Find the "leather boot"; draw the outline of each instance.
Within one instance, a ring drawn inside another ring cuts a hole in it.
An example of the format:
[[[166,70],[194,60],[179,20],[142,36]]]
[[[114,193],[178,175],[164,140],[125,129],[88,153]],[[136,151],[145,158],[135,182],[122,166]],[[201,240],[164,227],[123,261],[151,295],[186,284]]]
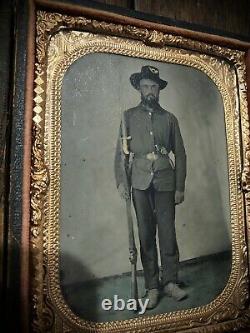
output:
[[[147,293],[146,298],[150,300],[149,301],[146,308],[148,309],[152,309],[155,308],[158,303],[159,299],[159,290],[157,289],[151,289],[147,291]]]
[[[164,288],[164,290],[165,294],[173,298],[178,301],[182,300],[187,297],[187,293],[182,289],[175,283],[171,282],[169,282]]]

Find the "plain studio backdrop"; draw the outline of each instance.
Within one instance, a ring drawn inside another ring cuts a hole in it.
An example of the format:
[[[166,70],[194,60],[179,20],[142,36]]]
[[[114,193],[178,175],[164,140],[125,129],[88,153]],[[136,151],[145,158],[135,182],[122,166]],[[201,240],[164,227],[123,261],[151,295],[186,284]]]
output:
[[[117,55],[97,53],[82,57],[70,66],[63,79],[61,120],[62,130],[61,180],[60,239],[61,262],[60,267],[63,285],[129,272],[130,268],[128,249],[128,237],[125,204],[120,198],[116,188],[114,174],[114,159],[115,149],[122,111],[138,105],[140,101],[140,94],[131,86],[129,78],[132,73],[140,72],[142,65],[152,65],[158,67],[162,78],[168,81],[167,87],[160,92],[160,103],[163,108],[173,113],[178,119],[187,155],[187,172],[185,202],[176,208],[176,227],[181,261],[230,250],[231,242],[227,157],[223,101],[215,84],[203,73],[191,67]],[[137,235],[136,221],[134,230]],[[140,257],[138,268],[141,269]]]

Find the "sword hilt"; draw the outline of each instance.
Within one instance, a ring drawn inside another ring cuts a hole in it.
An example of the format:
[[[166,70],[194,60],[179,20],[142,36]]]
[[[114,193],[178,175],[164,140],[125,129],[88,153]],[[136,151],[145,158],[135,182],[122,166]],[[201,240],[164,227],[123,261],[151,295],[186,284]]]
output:
[[[128,147],[128,140],[131,140],[131,136],[129,136],[125,137],[127,136],[121,138],[122,142],[122,145],[124,154],[128,155],[130,153]]]

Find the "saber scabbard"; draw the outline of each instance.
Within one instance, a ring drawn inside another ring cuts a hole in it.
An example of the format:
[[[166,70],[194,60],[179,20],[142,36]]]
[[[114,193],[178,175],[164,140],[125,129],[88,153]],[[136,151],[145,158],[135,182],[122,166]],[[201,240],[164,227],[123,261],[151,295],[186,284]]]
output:
[[[129,150],[128,140],[131,140],[131,138],[128,134],[125,118],[125,114],[123,112],[122,117],[121,136],[121,152],[123,157],[122,160],[124,172],[126,176],[125,184],[124,185],[129,194],[128,198],[126,200],[126,212],[128,229],[129,251],[129,258],[131,265],[131,296],[136,302],[136,312],[138,309],[138,296],[137,273],[137,251],[135,241],[133,224],[133,220],[131,208],[131,185],[130,178],[133,155]]]

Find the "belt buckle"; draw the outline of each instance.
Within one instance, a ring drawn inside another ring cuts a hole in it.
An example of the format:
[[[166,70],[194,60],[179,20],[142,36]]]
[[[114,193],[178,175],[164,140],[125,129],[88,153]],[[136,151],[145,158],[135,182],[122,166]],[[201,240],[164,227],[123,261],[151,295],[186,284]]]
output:
[[[153,161],[157,160],[158,159],[158,155],[156,154],[154,153],[156,152],[151,152],[147,154],[146,157],[148,160]]]

